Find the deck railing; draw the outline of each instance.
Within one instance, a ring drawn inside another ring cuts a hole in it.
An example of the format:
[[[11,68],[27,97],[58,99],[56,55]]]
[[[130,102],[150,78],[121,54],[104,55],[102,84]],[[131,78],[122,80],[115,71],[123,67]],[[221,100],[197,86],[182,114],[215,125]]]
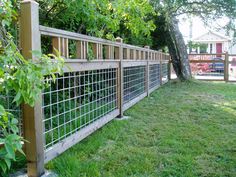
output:
[[[23,124],[24,138],[30,142],[25,144],[25,149],[28,166],[28,176],[39,176],[44,173],[44,164],[54,158],[98,129],[103,126],[114,118],[123,116],[123,112],[148,95],[153,91],[169,80],[169,65],[170,57],[168,54],[153,50],[148,47],[139,47],[123,43],[122,39],[118,38],[114,41],[111,41],[57,29],[41,26],[39,24],[38,4],[33,1],[23,1],[21,4],[21,10],[20,41],[23,57],[35,59],[30,51],[35,50],[44,50],[52,52],[59,51],[61,55],[65,60],[64,74],[60,75],[56,74],[56,81],[51,83],[50,87],[44,90],[33,108],[27,105],[23,105]],[[46,38],[49,41],[47,46],[42,46],[40,42]]]

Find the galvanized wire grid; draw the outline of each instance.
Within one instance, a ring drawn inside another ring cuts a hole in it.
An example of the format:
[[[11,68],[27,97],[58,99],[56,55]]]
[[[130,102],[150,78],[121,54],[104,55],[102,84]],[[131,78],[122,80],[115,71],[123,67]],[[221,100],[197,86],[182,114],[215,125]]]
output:
[[[124,95],[123,94],[124,102],[125,103],[126,103],[137,97],[143,93],[145,92],[145,66],[136,66],[134,67],[130,67],[124,68],[124,73],[123,77],[124,77],[123,89]]]
[[[98,119],[104,116],[117,108],[117,84],[116,80],[117,74],[117,69],[113,69],[93,70],[94,71],[76,72],[66,73],[62,76],[57,76],[55,83],[50,81],[51,85],[52,86],[43,91],[43,107],[42,107],[44,114],[44,129],[45,143],[44,148],[47,149],[83,128],[89,125]]]
[[[163,63],[162,66],[162,82],[164,83],[168,82],[168,63]]]
[[[0,94],[0,102],[3,106],[7,112],[11,113],[18,121],[19,135],[22,136],[23,136],[23,131],[22,116],[22,112],[21,107],[17,105],[17,104],[13,102],[14,98],[14,94]]]
[[[195,78],[198,79],[223,79],[224,77],[224,63],[212,63],[209,62],[205,63],[192,63],[190,64],[192,73]]]
[[[160,86],[160,64],[152,64],[154,65],[150,65],[149,68],[149,89],[154,88],[156,86]]]

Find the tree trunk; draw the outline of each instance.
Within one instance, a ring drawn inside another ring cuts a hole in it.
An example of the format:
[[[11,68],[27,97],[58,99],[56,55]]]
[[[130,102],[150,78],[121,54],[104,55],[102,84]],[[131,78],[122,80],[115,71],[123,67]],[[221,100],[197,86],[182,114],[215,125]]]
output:
[[[168,36],[167,43],[168,47],[172,60],[173,66],[177,76],[181,81],[185,81],[190,79],[192,78],[190,66],[188,58],[187,48],[184,41],[183,37],[179,29],[178,25],[178,21],[175,17],[171,17],[171,18],[168,24]]]

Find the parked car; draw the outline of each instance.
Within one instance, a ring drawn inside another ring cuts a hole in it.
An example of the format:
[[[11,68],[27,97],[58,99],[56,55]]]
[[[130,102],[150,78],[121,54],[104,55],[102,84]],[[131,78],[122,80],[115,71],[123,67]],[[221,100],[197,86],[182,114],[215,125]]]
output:
[[[225,61],[220,57],[215,57],[217,58],[212,58],[212,60],[217,61],[219,61],[219,63],[215,62],[217,63],[213,63],[209,64],[209,68],[211,68],[211,72],[224,72],[224,65],[223,61]]]

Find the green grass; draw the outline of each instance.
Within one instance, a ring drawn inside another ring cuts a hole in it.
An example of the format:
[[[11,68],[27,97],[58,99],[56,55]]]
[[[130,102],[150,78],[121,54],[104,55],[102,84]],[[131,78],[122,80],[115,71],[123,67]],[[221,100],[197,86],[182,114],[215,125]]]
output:
[[[124,113],[131,119],[119,121],[113,121],[103,128],[70,149],[57,158],[48,163],[46,167],[57,172],[61,176],[122,176],[217,176],[236,176],[236,85],[220,83],[195,82],[189,83],[185,83],[173,82],[164,86],[136,105]]]
[[[47,168],[54,170],[61,176],[236,176],[236,85],[231,84],[195,82],[191,83],[182,83],[175,82],[166,85],[130,109],[125,113],[131,119],[120,121],[114,121],[95,133],[60,156],[47,164]]]

